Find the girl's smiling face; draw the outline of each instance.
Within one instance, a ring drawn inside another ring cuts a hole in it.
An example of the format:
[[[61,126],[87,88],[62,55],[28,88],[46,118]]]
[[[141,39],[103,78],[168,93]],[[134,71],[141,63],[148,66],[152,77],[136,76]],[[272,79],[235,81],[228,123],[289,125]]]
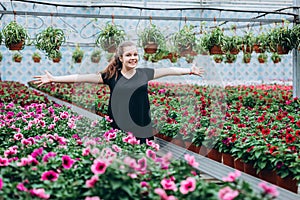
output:
[[[138,52],[136,46],[128,46],[124,48],[124,53],[121,55],[120,60],[122,63],[122,67],[127,69],[128,70],[132,69],[136,67],[138,63]]]

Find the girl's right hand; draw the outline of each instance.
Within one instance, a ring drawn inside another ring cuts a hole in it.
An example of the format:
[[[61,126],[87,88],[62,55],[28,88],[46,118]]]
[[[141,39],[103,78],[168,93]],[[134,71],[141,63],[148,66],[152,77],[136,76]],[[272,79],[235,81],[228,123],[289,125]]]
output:
[[[41,75],[35,76],[33,77],[37,80],[33,81],[34,84],[39,84],[38,87],[42,85],[47,83],[51,83],[52,82],[54,78],[53,75],[46,70],[45,73],[45,75]]]

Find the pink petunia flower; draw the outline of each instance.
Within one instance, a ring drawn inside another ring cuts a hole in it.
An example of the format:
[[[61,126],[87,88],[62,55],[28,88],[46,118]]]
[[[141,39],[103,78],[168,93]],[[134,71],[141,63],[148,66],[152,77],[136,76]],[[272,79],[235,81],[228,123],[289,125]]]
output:
[[[195,161],[195,157],[191,155],[187,154],[185,154],[184,157],[185,159],[188,163],[190,165],[193,167],[198,167],[199,165],[199,163]]]
[[[265,182],[261,182],[260,184],[259,182],[259,187],[261,187],[264,191],[264,193],[271,195],[272,197],[276,197],[280,194],[279,193],[276,187],[275,187],[271,185],[267,185],[267,183]]]
[[[170,196],[168,196],[166,192],[161,188],[157,188],[153,191],[160,196],[161,200],[177,200],[177,198],[172,195]]]
[[[1,177],[0,179],[0,190],[2,190],[3,186],[3,181]]]
[[[0,157],[0,166],[8,166],[9,165],[9,161],[8,158],[4,158]]]
[[[146,152],[147,157],[148,157],[154,160],[156,159],[156,154],[153,150],[149,149],[147,149]]]
[[[30,192],[31,195],[34,196],[38,197],[42,199],[49,199],[50,197],[50,195],[45,193],[45,192],[44,188],[40,188],[38,189],[31,189]]]
[[[107,166],[107,163],[104,161],[100,159],[96,159],[91,167],[91,171],[95,174],[104,174],[106,170]]]
[[[140,186],[143,187],[149,187],[149,186],[148,182],[142,181],[141,183],[140,181]]]
[[[16,187],[18,190],[27,192],[28,190],[24,185],[24,183],[19,183]]]
[[[174,181],[170,179],[165,179],[165,178],[161,181],[161,185],[162,185],[164,190],[172,190],[176,192],[178,189]]]
[[[235,172],[230,172],[227,177],[223,177],[222,180],[225,182],[234,182],[240,175],[241,177],[241,172],[239,170],[235,170]]]
[[[50,152],[45,155],[44,156],[42,160],[45,162],[48,162],[49,158],[57,156],[56,155],[56,153],[54,152]]]
[[[44,172],[41,177],[41,180],[45,181],[46,180],[52,181],[52,182],[57,180],[59,176],[59,174],[52,170],[51,170]]]
[[[239,192],[236,190],[234,190],[228,186],[225,187],[219,190],[218,196],[220,200],[232,200],[239,195]]]
[[[72,159],[67,155],[63,155],[62,158],[62,166],[66,169],[70,169],[74,163],[76,161]]]
[[[189,177],[185,180],[181,181],[180,186],[181,184],[180,188],[180,192],[183,194],[187,194],[189,192],[193,192],[195,190],[196,186],[196,182],[195,178]]]
[[[86,182],[86,186],[89,188],[93,188],[99,179],[97,175],[93,175],[95,176],[92,176],[92,178],[87,180]]]
[[[122,150],[119,146],[118,146],[114,144],[113,143],[112,148],[113,150],[118,153],[123,151]]]
[[[86,197],[85,200],[101,200],[98,196],[94,196],[92,197]]]
[[[23,139],[23,134],[19,133],[18,133],[14,135],[14,140],[19,140]]]

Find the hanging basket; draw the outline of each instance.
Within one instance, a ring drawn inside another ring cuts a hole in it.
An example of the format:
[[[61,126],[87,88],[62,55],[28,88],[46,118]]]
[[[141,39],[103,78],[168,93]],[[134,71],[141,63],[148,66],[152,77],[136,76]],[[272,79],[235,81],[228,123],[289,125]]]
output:
[[[158,44],[154,43],[149,43],[147,44],[146,44],[144,48],[144,52],[148,54],[152,54],[156,53],[156,52],[158,48]]]
[[[277,53],[282,55],[283,54],[288,54],[289,52],[290,51],[286,49],[280,45],[278,45],[277,48]]]
[[[9,50],[22,50],[23,49],[24,41],[22,41],[20,42],[15,44],[11,44],[9,47]]]
[[[221,54],[223,54],[223,52],[221,48],[221,46],[214,45],[209,51],[210,53],[210,55]]]

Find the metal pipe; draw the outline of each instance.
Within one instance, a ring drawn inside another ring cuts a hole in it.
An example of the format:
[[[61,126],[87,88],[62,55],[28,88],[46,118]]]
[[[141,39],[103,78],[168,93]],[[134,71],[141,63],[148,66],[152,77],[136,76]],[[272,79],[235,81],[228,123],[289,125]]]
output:
[[[189,21],[222,21],[243,22],[262,22],[266,23],[271,22],[282,22],[282,19],[274,18],[264,19],[250,18],[252,19],[246,18],[210,18],[202,17],[204,18],[194,17],[176,17],[154,16],[140,16],[118,15],[114,15],[115,20],[116,19],[130,19],[145,20],[149,20],[150,18],[153,20],[169,20],[182,21],[187,19]],[[41,16],[62,17],[68,17],[77,18],[75,17],[84,18],[112,18],[112,15],[87,14],[77,13],[57,13],[43,12],[13,11],[0,11],[0,14],[9,15],[24,15]],[[291,17],[286,19],[285,20],[292,22],[294,21],[294,17]]]

